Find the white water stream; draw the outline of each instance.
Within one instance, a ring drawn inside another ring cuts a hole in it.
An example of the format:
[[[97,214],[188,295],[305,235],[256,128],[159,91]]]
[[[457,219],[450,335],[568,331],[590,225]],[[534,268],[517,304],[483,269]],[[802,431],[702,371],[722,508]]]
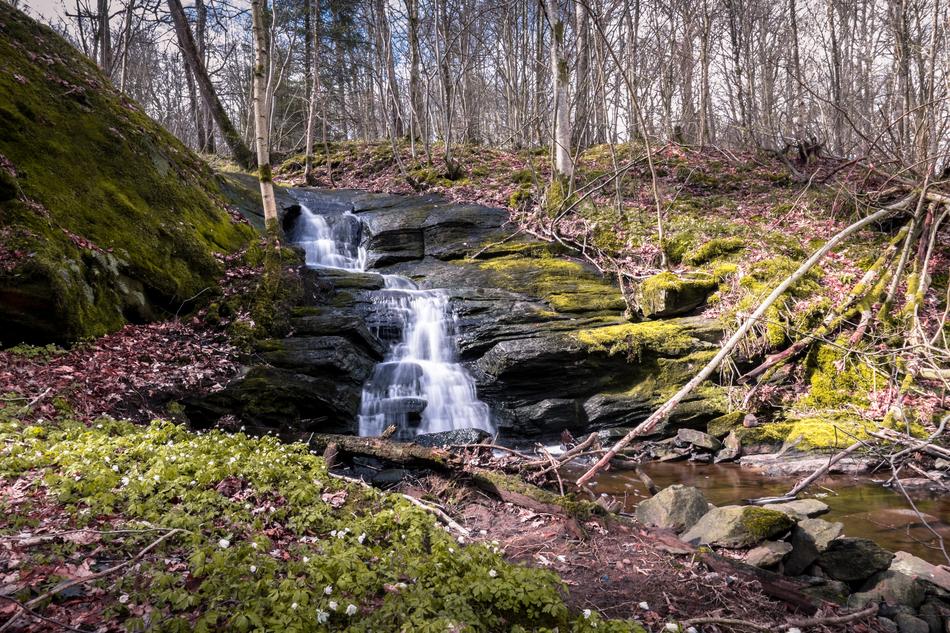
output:
[[[455,339],[455,319],[451,313],[447,293],[438,289],[420,289],[409,278],[393,275],[384,275],[385,286],[374,300],[377,311],[374,333],[390,345],[385,360],[375,367],[372,375],[363,388],[359,421],[360,436],[377,436],[390,425],[396,425],[398,439],[409,439],[418,433],[429,433],[471,428],[493,432],[489,407],[477,398],[474,380],[464,367],[458,363]],[[328,219],[301,205],[301,214],[290,238],[306,251],[306,264],[315,267],[328,267],[352,271],[364,271],[366,264],[366,251],[360,245],[360,220],[348,212]]]

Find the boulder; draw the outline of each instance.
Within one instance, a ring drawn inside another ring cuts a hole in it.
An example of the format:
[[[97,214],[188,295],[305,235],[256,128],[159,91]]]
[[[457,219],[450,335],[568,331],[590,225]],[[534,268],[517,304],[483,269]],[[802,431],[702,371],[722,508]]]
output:
[[[792,545],[784,541],[766,541],[746,553],[745,562],[750,565],[763,568],[770,567],[775,565],[782,561],[787,554],[792,551]]]
[[[919,580],[930,586],[933,593],[941,594],[946,597],[950,597],[950,571],[932,564],[904,551],[898,551],[890,565],[890,571],[898,572]]]
[[[831,541],[839,537],[843,528],[843,524],[839,522],[832,523],[821,519],[806,518],[798,522],[792,531],[791,538],[792,551],[785,563],[784,569],[786,574],[796,576],[802,573],[817,560],[820,554],[826,551]]]
[[[913,615],[902,613],[898,613],[895,618],[899,633],[930,633],[930,626],[927,621]]]
[[[849,600],[851,606],[861,607],[869,602],[882,602],[893,606],[902,605],[916,610],[923,602],[925,598],[925,591],[922,583],[911,577],[901,573],[888,570],[875,574],[865,582],[859,591],[853,594]]]
[[[739,457],[742,449],[740,440],[734,431],[730,431],[723,441],[723,447],[716,455],[714,461],[717,463],[725,461],[733,461]]]
[[[944,621],[950,623],[950,605],[932,600],[927,600],[920,608],[918,612],[919,617],[928,623],[930,629],[930,633],[945,633],[943,625]]]
[[[664,318],[687,313],[701,306],[718,285],[714,278],[708,275],[697,275],[681,277],[671,272],[666,271],[645,279],[638,288],[638,299],[644,318],[649,319]]]
[[[416,444],[427,447],[442,447],[461,444],[478,444],[492,436],[483,430],[471,429],[459,429],[448,431],[434,433],[420,434],[415,436],[412,441]]]
[[[636,515],[638,521],[647,526],[665,528],[679,531],[691,528],[708,510],[708,503],[702,492],[696,488],[677,484],[665,488],[652,497],[643,501],[637,506]]]
[[[861,538],[842,537],[831,541],[826,551],[821,554],[818,559],[818,565],[832,578],[846,582],[855,582],[864,580],[872,576],[876,573],[888,569],[893,558],[894,554],[884,549],[873,541]]]
[[[794,523],[786,514],[765,508],[750,506],[728,506],[710,510],[691,528],[680,537],[684,540],[694,544],[716,545],[731,548],[743,548],[755,545],[766,539],[773,538],[786,532]]]
[[[828,505],[816,499],[808,498],[804,499],[799,499],[788,502],[772,504],[766,506],[771,509],[786,513],[792,518],[796,520],[801,520],[809,518],[813,518],[826,513],[830,510]]]
[[[832,602],[842,606],[847,604],[850,593],[850,588],[846,583],[832,579],[813,576],[798,576],[795,580],[806,585],[801,590],[803,593],[819,600]],[[787,574],[787,560],[784,569]]]
[[[687,428],[682,428],[677,431],[677,441],[684,443],[709,451],[715,452],[722,448],[722,443],[714,437],[701,431]]]

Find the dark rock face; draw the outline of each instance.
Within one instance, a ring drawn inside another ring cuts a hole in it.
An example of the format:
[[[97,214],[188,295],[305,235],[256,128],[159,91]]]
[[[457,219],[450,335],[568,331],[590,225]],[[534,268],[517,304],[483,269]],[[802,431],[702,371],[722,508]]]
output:
[[[621,316],[626,305],[618,289],[586,264],[563,256],[555,246],[538,242],[505,240],[511,234],[506,210],[450,203],[437,196],[398,196],[343,190],[298,189],[283,217],[291,224],[300,204],[327,215],[351,211],[362,221],[361,244],[370,251],[368,273],[315,269],[306,271],[307,300],[289,338],[263,343],[257,357],[262,364],[205,403],[202,420],[229,412],[256,424],[282,428],[356,431],[361,387],[385,353],[386,343],[400,333],[374,307],[374,293],[385,285],[382,273],[405,275],[424,288],[445,288],[454,314],[459,357],[475,379],[479,398],[491,407],[496,425],[504,437],[554,438],[565,428],[573,432],[635,426],[652,412],[669,390],[684,383],[702,364],[704,356],[722,336],[717,324],[692,317],[640,324],[630,323]],[[717,399],[695,394],[678,407],[670,420],[656,430],[656,435],[673,434],[682,426],[704,431],[707,421],[723,413]],[[272,398],[262,386],[267,380],[279,381]]]
[[[477,444],[491,437],[488,433],[479,429],[459,429],[457,430],[435,433],[422,434],[418,435],[414,438],[413,442],[419,445],[429,447],[443,447],[452,445],[473,444]]]
[[[830,542],[827,550],[818,557],[818,565],[832,578],[846,582],[852,582],[864,580],[876,573],[888,569],[894,554],[884,549],[872,541],[867,539],[845,537],[836,539]]]

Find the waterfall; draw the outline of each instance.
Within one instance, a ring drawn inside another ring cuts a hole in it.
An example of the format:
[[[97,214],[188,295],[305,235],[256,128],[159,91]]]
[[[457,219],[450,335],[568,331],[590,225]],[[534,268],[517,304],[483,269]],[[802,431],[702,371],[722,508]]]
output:
[[[398,439],[410,439],[417,434],[472,428],[493,432],[490,410],[477,396],[474,380],[457,358],[455,317],[451,312],[447,293],[439,289],[420,289],[409,279],[395,275],[384,275],[385,287],[374,297],[370,328],[389,347],[384,361],[378,364],[363,388],[359,418],[360,436],[377,436],[390,425],[396,425]],[[350,212],[327,218],[301,205],[301,213],[290,238],[305,250],[307,264],[361,272],[366,268],[366,251],[360,245],[361,222]]]

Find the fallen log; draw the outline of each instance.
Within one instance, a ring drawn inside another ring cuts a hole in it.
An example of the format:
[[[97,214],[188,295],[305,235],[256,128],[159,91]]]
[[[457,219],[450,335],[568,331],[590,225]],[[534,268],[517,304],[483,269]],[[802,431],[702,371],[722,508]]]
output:
[[[782,601],[808,615],[812,615],[818,611],[818,607],[810,596],[801,591],[800,585],[778,574],[743,563],[739,561],[723,557],[707,550],[699,550],[698,557],[709,567],[720,574],[731,575],[757,581],[765,594]]]
[[[531,510],[535,512],[568,516],[585,516],[601,512],[595,504],[554,493],[528,483],[516,476],[470,465],[464,457],[443,449],[426,447],[410,443],[400,443],[373,437],[362,437],[326,434],[314,434],[309,440],[310,450],[323,451],[329,446],[335,446],[337,458],[370,457],[409,468],[426,469],[441,473],[455,475],[499,499]]]

